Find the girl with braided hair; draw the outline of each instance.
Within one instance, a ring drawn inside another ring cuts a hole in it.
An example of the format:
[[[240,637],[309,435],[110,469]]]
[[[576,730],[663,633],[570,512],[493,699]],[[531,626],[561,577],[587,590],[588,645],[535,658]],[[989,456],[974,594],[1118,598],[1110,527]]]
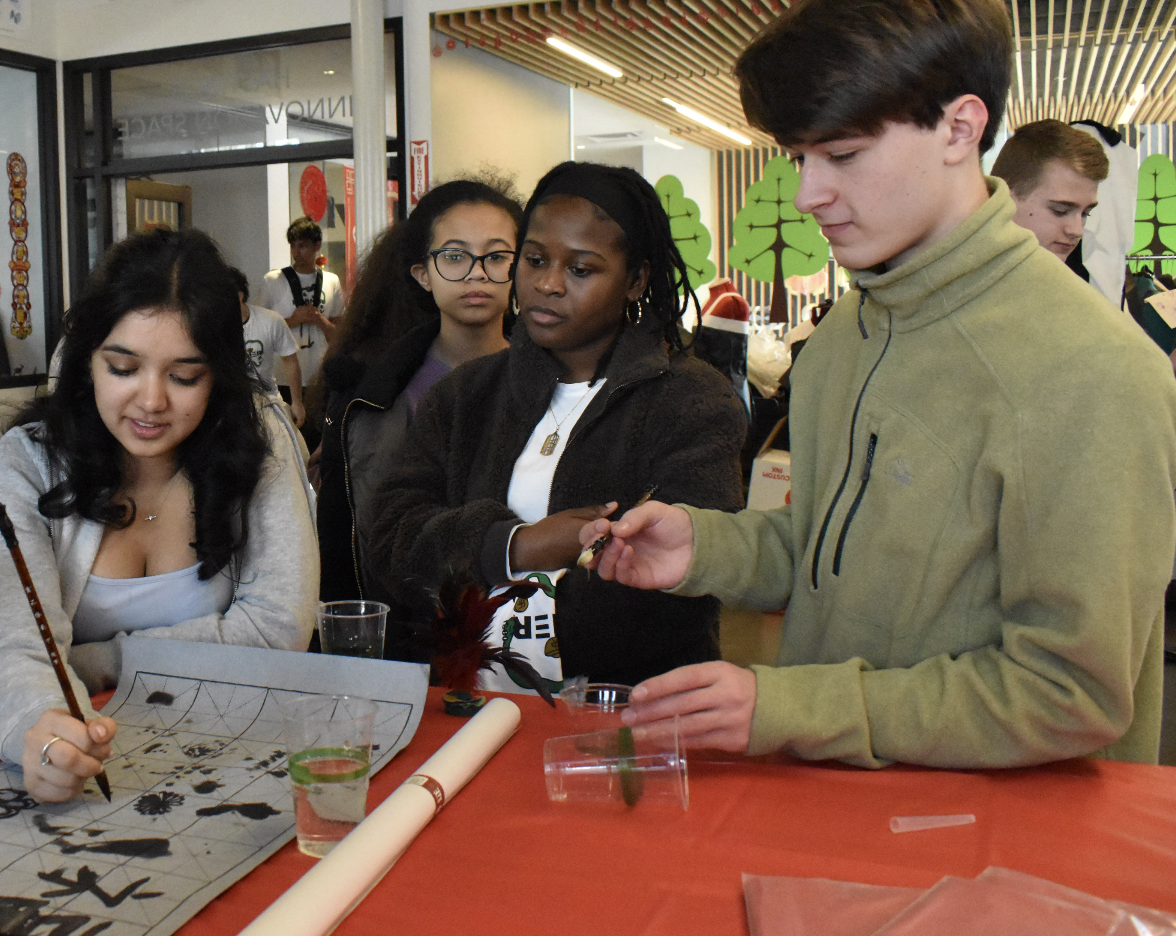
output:
[[[683,354],[677,324],[693,295],[656,192],[630,169],[569,162],[555,167],[539,183],[523,214],[513,292],[519,315],[508,350],[465,364],[433,388],[418,407],[407,444],[375,497],[373,551],[383,586],[403,604],[423,604],[453,572],[467,573],[487,590],[511,579],[529,578],[542,587],[532,598],[507,606],[491,638],[509,641],[555,688],[565,676],[632,684],[687,662],[718,658],[718,602],[634,590],[575,569],[583,523],[630,506],[655,484],[659,498],[733,511],[742,507],[739,454],[746,423],[741,403],[718,371]],[[483,683],[489,688],[516,688],[497,671]]]

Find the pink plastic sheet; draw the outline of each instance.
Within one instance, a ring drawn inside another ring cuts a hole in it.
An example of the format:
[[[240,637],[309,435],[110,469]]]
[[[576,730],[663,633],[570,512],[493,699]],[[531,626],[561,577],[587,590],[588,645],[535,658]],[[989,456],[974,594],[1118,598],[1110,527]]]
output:
[[[750,936],[934,936],[1176,936],[1176,915],[1099,898],[1034,876],[991,866],[974,880],[947,876],[929,890],[882,886],[820,879],[743,875]]]
[[[760,876],[744,874],[743,881],[750,936],[868,936],[925,892],[919,888],[892,887],[812,878]]]

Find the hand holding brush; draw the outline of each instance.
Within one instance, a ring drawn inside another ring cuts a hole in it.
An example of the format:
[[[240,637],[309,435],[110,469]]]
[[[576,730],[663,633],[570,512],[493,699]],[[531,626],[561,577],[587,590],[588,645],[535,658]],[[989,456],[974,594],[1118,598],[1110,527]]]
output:
[[[23,764],[30,793],[39,800],[64,800],[78,792],[79,780],[93,775],[107,802],[111,800],[110,784],[101,765],[101,757],[109,753],[108,743],[116,730],[109,719],[99,719],[87,724],[78,702],[19,545],[13,524],[4,505],[0,503],[0,532],[9,550],[42,640],[69,709],[70,719],[60,710],[47,710],[26,734]],[[52,734],[38,753],[30,748],[30,739],[34,749],[41,733]],[[32,773],[40,784],[28,783]]]

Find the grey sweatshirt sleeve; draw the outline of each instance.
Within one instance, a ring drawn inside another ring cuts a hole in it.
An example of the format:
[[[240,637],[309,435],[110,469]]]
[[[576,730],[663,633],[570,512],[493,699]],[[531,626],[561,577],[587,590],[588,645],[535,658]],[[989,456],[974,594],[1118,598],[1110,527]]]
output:
[[[67,707],[8,550],[0,548],[0,731],[0,759],[17,765],[21,763],[24,735],[45,709]],[[17,428],[0,437],[0,496],[15,527],[17,537],[47,619],[62,656],[67,659],[72,639],[72,624],[62,606],[62,592],[49,521],[38,512],[38,498],[50,487],[48,468],[40,454],[40,447],[29,438],[27,428]],[[69,669],[76,696],[87,718],[93,715],[86,688]]]
[[[303,651],[307,648],[315,624],[320,572],[313,490],[306,478],[305,469],[291,433],[295,431],[277,405],[269,404],[263,407],[264,424],[271,441],[271,455],[263,466],[262,478],[250,504],[248,541],[242,560],[240,581],[233,603],[224,614],[211,614],[172,625],[136,630],[131,639],[143,636]]]

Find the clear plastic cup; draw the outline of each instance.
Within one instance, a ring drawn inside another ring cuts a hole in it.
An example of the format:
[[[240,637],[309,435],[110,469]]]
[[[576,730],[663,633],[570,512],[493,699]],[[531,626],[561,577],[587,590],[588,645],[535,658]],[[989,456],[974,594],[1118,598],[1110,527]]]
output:
[[[318,628],[322,652],[326,654],[354,656],[378,659],[383,658],[386,623],[389,606],[381,602],[368,600],[347,600],[320,603],[317,615]]]
[[[283,711],[288,757],[287,769],[291,780],[298,844],[302,852],[313,857],[323,857],[364,818],[370,769],[372,737],[376,704],[366,699],[346,696],[309,695],[289,703]]]
[[[627,707],[632,687],[620,684],[579,682],[565,687],[559,694],[572,718],[575,730],[585,732],[622,727],[621,715]]]
[[[549,739],[544,745],[544,769],[549,799],[556,802],[615,803],[631,807],[641,803],[655,803],[689,808],[689,796],[686,753],[680,742],[677,717],[667,724],[631,728],[627,726],[584,734]]]

